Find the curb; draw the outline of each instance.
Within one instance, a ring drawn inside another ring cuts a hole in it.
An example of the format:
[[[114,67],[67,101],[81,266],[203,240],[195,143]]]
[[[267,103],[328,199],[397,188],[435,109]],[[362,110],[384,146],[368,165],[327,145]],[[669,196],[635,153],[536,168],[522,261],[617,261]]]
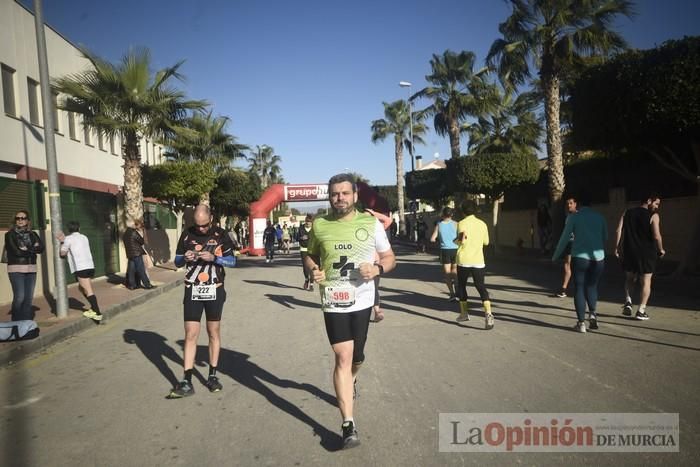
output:
[[[8,348],[0,349],[0,368],[12,365],[38,352],[47,350],[51,346],[66,339],[96,326],[92,320],[82,318],[60,328],[41,335],[36,339],[12,343],[8,343]],[[118,315],[146,302],[181,285],[185,279],[179,279],[173,282],[168,283],[151,290],[140,296],[109,307],[102,312],[104,317],[103,323],[107,323]]]

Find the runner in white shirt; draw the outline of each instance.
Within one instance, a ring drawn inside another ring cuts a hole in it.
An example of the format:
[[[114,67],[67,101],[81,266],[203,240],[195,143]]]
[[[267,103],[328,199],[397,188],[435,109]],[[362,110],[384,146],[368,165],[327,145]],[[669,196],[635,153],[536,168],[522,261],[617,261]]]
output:
[[[80,290],[86,298],[90,304],[91,308],[83,312],[83,316],[94,320],[98,322],[102,320],[102,315],[95,295],[92,288],[91,280],[94,276],[94,264],[91,252],[88,238],[79,232],[80,226],[77,221],[72,221],[68,223],[69,236],[65,236],[61,231],[55,236],[61,243],[60,256],[68,259],[70,270],[78,281]]]

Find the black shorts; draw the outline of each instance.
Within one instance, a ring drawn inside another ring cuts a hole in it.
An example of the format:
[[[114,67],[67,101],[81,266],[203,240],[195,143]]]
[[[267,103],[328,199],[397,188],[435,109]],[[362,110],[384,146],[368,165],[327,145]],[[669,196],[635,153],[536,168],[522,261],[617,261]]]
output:
[[[364,348],[366,343],[372,307],[366,309],[350,312],[324,312],[324,317],[325,325],[329,341],[331,345],[347,341],[354,341],[353,363],[359,364],[364,361]]]
[[[444,265],[449,264],[456,264],[456,257],[457,249],[440,249],[440,263]]]
[[[202,313],[205,312],[207,321],[220,321],[222,315],[224,303],[226,299],[226,292],[223,285],[216,289],[217,295],[215,300],[207,301],[191,300],[192,290],[192,286],[186,286],[183,300],[184,310],[184,321],[190,321],[201,322]]]
[[[76,271],[74,272],[74,276],[76,279],[81,278],[93,278],[94,276],[94,269],[86,269],[84,270]]]
[[[572,251],[573,241],[569,241],[563,251],[561,258],[566,258],[566,256],[570,256]]]
[[[656,269],[658,258],[656,251],[647,251],[637,255],[624,254],[622,261],[624,271],[639,274],[647,274],[654,273]]]

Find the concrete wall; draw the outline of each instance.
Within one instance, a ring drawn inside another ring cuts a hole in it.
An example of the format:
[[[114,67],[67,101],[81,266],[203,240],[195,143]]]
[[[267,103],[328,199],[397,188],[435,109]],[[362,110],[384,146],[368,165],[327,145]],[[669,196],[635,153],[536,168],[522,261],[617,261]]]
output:
[[[663,199],[660,207],[661,231],[667,260],[679,261],[686,250],[699,212],[698,197],[681,197],[675,198]],[[517,246],[518,240],[522,238],[524,247],[529,248],[533,246],[531,238],[531,227],[534,232],[534,247],[539,248],[539,242],[536,224],[536,208],[531,210],[501,211],[499,217],[499,244],[503,246]],[[615,233],[620,217],[625,209],[637,206],[639,202],[625,200],[624,189],[620,188],[610,190],[610,202],[605,204],[595,204],[591,206],[602,214],[607,219],[609,232],[608,253],[612,254],[614,249]],[[487,216],[481,216],[485,221]]]

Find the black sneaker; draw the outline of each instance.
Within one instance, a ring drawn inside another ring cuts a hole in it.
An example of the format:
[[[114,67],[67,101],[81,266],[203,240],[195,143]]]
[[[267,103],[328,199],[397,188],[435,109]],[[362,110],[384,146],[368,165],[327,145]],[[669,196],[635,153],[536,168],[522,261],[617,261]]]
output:
[[[623,305],[623,309],[622,314],[625,316],[631,316],[632,314],[632,303],[628,302],[627,302]]]
[[[347,421],[342,424],[342,433],[343,449],[347,449],[358,446],[360,443],[359,436],[353,421]]]
[[[310,283],[307,290],[309,291],[313,291],[314,290],[314,286],[313,283]]]
[[[638,320],[649,320],[650,318],[648,314],[646,312],[638,311],[635,316],[635,319]]]
[[[204,385],[208,388],[210,392],[218,392],[222,390],[222,384],[219,382],[218,377],[214,376],[209,376],[207,381]]]
[[[561,289],[555,296],[559,298],[566,298],[567,296],[566,290],[565,289]]]
[[[188,380],[183,380],[177,384],[175,388],[173,388],[168,396],[169,399],[177,399],[187,397],[193,395],[195,392],[191,382],[187,381]]]
[[[596,330],[599,328],[597,323],[597,319],[595,318],[591,318],[589,321],[589,329]]]

